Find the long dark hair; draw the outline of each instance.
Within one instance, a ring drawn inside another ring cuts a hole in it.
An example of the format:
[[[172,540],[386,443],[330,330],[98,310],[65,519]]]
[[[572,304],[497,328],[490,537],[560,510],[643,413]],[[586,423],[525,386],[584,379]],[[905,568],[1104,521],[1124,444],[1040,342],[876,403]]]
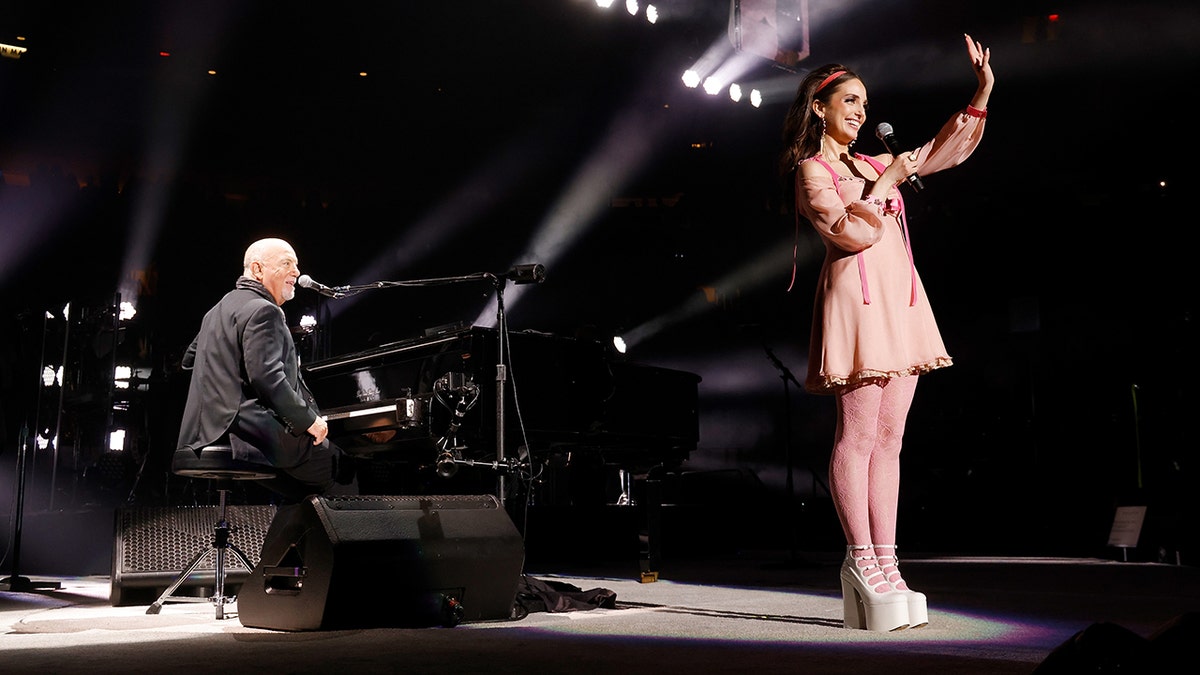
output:
[[[812,101],[817,99],[828,104],[837,86],[849,79],[861,79],[854,73],[841,64],[828,64],[810,71],[799,84],[794,100],[785,118],[782,134],[783,149],[779,161],[779,173],[784,177],[790,175],[800,161],[814,155],[820,150],[823,131],[822,120],[812,111]],[[843,72],[831,80],[825,81],[839,70]]]

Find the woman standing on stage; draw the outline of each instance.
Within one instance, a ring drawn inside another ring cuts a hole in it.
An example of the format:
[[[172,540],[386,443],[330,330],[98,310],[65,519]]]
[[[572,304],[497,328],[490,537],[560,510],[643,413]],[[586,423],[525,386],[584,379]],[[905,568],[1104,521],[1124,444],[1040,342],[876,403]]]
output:
[[[800,84],[784,124],[782,170],[795,182],[797,215],[815,228],[825,242],[826,254],[817,282],[805,389],[812,392],[836,397],[837,421],[829,471],[831,494],[848,546],[840,572],[846,627],[888,631],[928,624],[926,596],[909,589],[899,571],[895,543],[901,448],[904,426],[920,374],[951,365],[914,262],[900,185],[963,162],[981,142],[994,77],[990,64],[990,51],[964,34],[967,52],[979,84],[968,106],[951,117],[932,140],[915,149],[871,157],[850,150],[866,123],[868,98],[864,82],[844,65],[830,64],[810,71]]]

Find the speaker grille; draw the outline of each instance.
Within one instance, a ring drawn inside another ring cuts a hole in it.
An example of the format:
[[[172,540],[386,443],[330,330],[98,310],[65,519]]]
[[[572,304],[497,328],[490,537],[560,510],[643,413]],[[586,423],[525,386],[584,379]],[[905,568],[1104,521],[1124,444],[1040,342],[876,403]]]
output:
[[[114,605],[124,604],[123,590],[133,588],[166,589],[200,551],[209,552],[182,587],[210,585],[215,582],[215,550],[213,546],[214,532],[219,514],[218,506],[182,506],[178,507],[140,507],[119,509],[116,515],[111,600]],[[277,509],[268,505],[227,505],[226,520],[230,529],[229,543],[244,553],[252,564],[257,563],[262,545]],[[227,584],[243,582],[250,572],[234,554],[227,553],[225,560]]]

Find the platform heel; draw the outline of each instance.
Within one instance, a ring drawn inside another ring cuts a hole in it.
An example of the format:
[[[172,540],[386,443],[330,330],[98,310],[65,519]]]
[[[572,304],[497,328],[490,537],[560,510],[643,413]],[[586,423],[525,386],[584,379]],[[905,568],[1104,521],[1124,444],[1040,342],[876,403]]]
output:
[[[900,593],[906,595],[908,603],[909,628],[919,628],[928,625],[929,621],[927,603],[927,597],[922,593],[909,589],[898,568],[898,558],[895,553],[896,549],[896,544],[881,545],[877,543],[874,547],[878,564],[889,583]],[[893,552],[889,555],[879,553],[879,549],[889,549]]]
[[[870,545],[847,545],[846,557],[841,567],[840,574],[843,599],[844,626],[848,628],[885,632],[900,630],[909,627],[909,600],[906,594],[896,591],[883,574],[873,552],[874,547]],[[866,555],[853,555],[860,551],[871,551]]]

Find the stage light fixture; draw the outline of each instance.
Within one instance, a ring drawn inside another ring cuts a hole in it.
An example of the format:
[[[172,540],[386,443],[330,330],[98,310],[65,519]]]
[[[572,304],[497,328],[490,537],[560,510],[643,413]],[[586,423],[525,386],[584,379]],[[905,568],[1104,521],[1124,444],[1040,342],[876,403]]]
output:
[[[646,7],[645,15],[648,22],[652,24],[656,24],[658,17],[658,10],[655,5],[651,4]]]
[[[623,337],[619,335],[615,335],[612,339],[613,345],[617,352],[621,354],[625,354],[627,349],[627,345]]]
[[[715,95],[719,93],[723,87],[721,83],[711,76],[705,79],[703,84],[703,88],[706,93],[710,95]]]
[[[736,83],[732,83],[729,88],[729,96],[733,102],[739,102],[742,97],[742,92],[741,87]]]
[[[626,0],[625,4],[627,12],[631,15],[636,15],[639,10],[639,4],[637,0]]]
[[[762,102],[762,93],[757,89],[752,89],[750,96],[750,102],[753,107],[757,108],[761,106]]]
[[[0,56],[7,58],[18,59],[25,53],[27,52],[27,48],[3,43],[0,43]]]
[[[613,0],[596,0],[596,5],[603,9],[607,9],[612,6]]]
[[[694,88],[698,86],[700,82],[700,75],[694,70],[688,69],[683,74],[681,79],[688,88]]]
[[[118,389],[128,389],[130,385],[129,381],[133,374],[132,368],[129,366],[119,366],[121,365],[115,367],[114,374],[114,387]]]
[[[123,451],[125,448],[125,437],[126,433],[125,429],[115,428],[110,432],[109,443],[109,450],[114,451]]]

